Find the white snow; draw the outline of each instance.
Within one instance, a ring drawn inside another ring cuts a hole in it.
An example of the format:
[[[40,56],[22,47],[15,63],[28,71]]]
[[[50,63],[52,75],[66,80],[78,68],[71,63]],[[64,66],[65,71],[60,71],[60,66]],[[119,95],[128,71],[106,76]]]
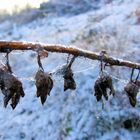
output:
[[[0,100],[0,113],[1,111],[0,120],[0,139],[5,140],[19,140],[23,139],[28,140],[127,140],[139,140],[140,135],[139,130],[140,126],[138,121],[134,127],[137,130],[128,130],[123,127],[123,122],[128,119],[133,118],[139,120],[140,116],[139,112],[140,102],[139,97],[136,108],[132,108],[125,93],[121,92],[125,84],[123,80],[129,80],[130,74],[130,69],[124,68],[109,68],[105,69],[113,76],[114,83],[116,90],[116,97],[110,97],[108,102],[104,101],[104,105],[102,109],[102,103],[97,103],[97,102],[94,96],[94,83],[99,74],[99,62],[90,60],[83,58],[77,58],[73,66],[74,74],[77,85],[77,89],[74,91],[63,91],[63,79],[62,75],[53,75],[54,83],[54,87],[44,106],[42,106],[40,101],[36,96],[36,89],[34,85],[35,81],[33,79],[38,68],[36,61],[36,56],[35,52],[29,51],[17,51],[10,54],[10,63],[14,72],[22,81],[26,95],[20,102],[14,111],[9,107],[5,109],[3,106],[3,100],[1,95]],[[1,23],[0,24],[0,40],[11,40],[26,41],[70,45],[75,45],[75,46],[90,50],[99,51],[102,49],[106,49],[109,54],[119,58],[132,60],[140,62],[139,56],[140,28],[139,24],[136,25],[137,16],[131,14],[138,8],[140,4],[139,0],[123,1],[114,1],[112,3],[102,6],[102,8],[96,11],[92,11],[78,15],[69,17],[48,17],[41,19],[34,20],[33,22],[24,25],[18,25],[7,20]],[[50,53],[48,58],[42,60],[45,71],[55,71],[57,67],[66,63],[67,54],[62,54]],[[136,53],[133,58],[132,54],[133,50]],[[1,55],[3,61],[5,59],[3,55]]]

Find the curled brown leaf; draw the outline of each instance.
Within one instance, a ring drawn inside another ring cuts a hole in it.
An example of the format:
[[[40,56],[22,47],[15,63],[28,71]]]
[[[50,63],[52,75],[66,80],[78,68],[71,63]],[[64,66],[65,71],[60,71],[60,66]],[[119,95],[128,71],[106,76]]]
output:
[[[36,91],[37,97],[40,97],[42,105],[43,104],[44,104],[46,100],[48,95],[50,95],[50,91],[52,90],[53,86],[53,80],[51,78],[50,74],[46,73],[42,70],[38,70],[35,77],[36,83],[37,93]]]
[[[73,77],[73,73],[71,68],[69,67],[67,67],[64,73],[64,77],[63,75],[64,81],[64,91],[69,90],[67,89],[75,90],[76,88],[76,83]]]
[[[101,74],[100,76],[96,81],[94,86],[95,94],[94,94],[96,97],[97,101],[100,101],[102,98],[103,95],[105,99],[108,100],[108,95],[107,91],[109,88],[110,92],[110,96],[111,94],[114,95],[115,93],[115,92],[112,81],[112,77],[106,74]]]
[[[129,99],[130,104],[131,104],[134,108],[137,102],[136,97],[138,93],[140,86],[139,87],[139,82],[135,81],[137,82],[132,81],[128,81],[130,82],[124,87],[125,92],[126,92]]]
[[[19,81],[19,79],[14,75],[8,72],[4,69],[0,69],[0,86],[1,90],[4,95],[4,107],[7,107],[8,104],[11,99],[11,105],[14,110],[15,108],[19,102],[20,98],[20,97],[24,97],[25,94],[24,93],[21,81]]]

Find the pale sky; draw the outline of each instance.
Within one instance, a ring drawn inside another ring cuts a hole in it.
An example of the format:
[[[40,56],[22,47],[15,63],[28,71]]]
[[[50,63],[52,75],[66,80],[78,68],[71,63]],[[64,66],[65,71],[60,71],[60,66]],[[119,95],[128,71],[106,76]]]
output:
[[[45,1],[50,1],[48,0],[0,0],[0,10],[6,10],[7,12],[12,13],[12,11],[13,11],[15,7],[17,7],[17,11],[18,11],[25,8],[27,4],[31,6],[32,7],[37,7],[38,8],[40,4],[41,3]]]

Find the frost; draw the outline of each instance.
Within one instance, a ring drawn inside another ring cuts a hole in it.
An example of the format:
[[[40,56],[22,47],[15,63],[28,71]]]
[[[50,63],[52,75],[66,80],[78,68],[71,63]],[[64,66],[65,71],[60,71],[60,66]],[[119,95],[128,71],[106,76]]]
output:
[[[127,139],[132,140],[139,140],[140,135],[139,130],[140,127],[139,122],[140,116],[139,112],[140,100],[140,95],[138,92],[138,102],[135,108],[132,108],[129,103],[129,100],[124,92],[120,92],[129,78],[130,78],[130,70],[123,68],[105,68],[109,75],[110,74],[113,79],[114,85],[117,89],[115,97],[109,97],[108,102],[104,101],[104,103],[101,102],[97,103],[93,90],[94,84],[99,74],[99,64],[98,62],[78,57],[72,67],[77,87],[78,88],[74,91],[67,90],[64,94],[63,87],[64,78],[62,77],[63,73],[61,69],[66,63],[67,55],[63,54],[49,53],[48,57],[41,60],[45,71],[51,71],[56,74],[53,76],[54,82],[54,87],[51,92],[51,95],[47,98],[47,102],[42,106],[36,96],[35,79],[34,79],[38,66],[36,60],[36,54],[30,51],[24,52],[17,52],[19,53],[14,52],[10,53],[10,63],[14,72],[22,81],[26,95],[20,102],[13,112],[10,107],[4,109],[2,105],[2,96],[0,96],[0,104],[1,102],[0,111],[1,112],[0,119],[0,137],[4,140],[19,140],[24,139],[29,140],[33,139],[48,140],[97,140],[110,140],[114,139],[123,140]],[[12,40],[38,42],[56,44],[63,44],[67,46],[76,46],[82,49],[93,50],[98,52],[102,49],[104,49],[111,55],[117,58],[133,60],[139,62],[140,51],[139,50],[139,36],[140,38],[139,26],[135,21],[134,11],[139,7],[139,0],[127,1],[116,1],[114,0],[104,6],[104,1],[101,1],[101,8],[95,11],[93,10],[74,16],[50,16],[38,19],[26,24],[19,25],[8,20],[0,23],[0,40]],[[129,130],[124,128],[124,122],[132,118],[134,124],[133,128]],[[1,58],[5,57],[1,54]]]

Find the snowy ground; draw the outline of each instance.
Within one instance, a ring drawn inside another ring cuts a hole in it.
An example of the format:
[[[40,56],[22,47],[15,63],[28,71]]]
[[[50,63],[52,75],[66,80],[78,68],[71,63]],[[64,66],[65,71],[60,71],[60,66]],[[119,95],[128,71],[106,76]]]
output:
[[[77,85],[77,89],[74,91],[63,91],[63,79],[61,75],[53,75],[54,87],[44,106],[41,105],[40,101],[36,97],[36,89],[34,85],[34,76],[38,68],[36,61],[36,56],[35,52],[21,52],[17,51],[10,54],[10,63],[15,74],[22,80],[26,95],[20,102],[14,112],[9,105],[8,109],[3,108],[3,100],[1,95],[0,100],[1,108],[0,109],[1,114],[0,117],[0,139],[3,140],[54,140],[132,140],[139,140],[140,134],[140,116],[139,112],[140,106],[140,97],[138,94],[138,100],[137,105],[134,109],[130,105],[127,97],[123,90],[123,88],[130,76],[130,69],[126,68],[119,68],[115,67],[111,68],[107,68],[107,70],[113,77],[114,85],[116,89],[116,97],[110,97],[108,102],[104,102],[104,106],[96,101],[93,89],[94,83],[99,74],[99,62],[90,60],[83,58],[77,58],[73,66],[73,69]],[[76,14],[59,14],[51,12],[42,17],[37,18],[25,24],[21,23],[22,17],[19,17],[19,20],[5,20],[0,23],[0,40],[8,40],[29,41],[47,43],[59,43],[69,45],[74,45],[86,49],[98,52],[103,49],[107,50],[108,54],[113,56],[138,62],[140,62],[140,53],[139,49],[140,39],[140,12],[139,8],[140,4],[140,0],[129,0],[109,1],[102,0],[98,9],[92,9]],[[43,65],[46,71],[55,71],[59,65],[60,66],[66,63],[67,55],[51,53],[48,58],[43,59]],[[4,63],[5,60],[4,55],[1,53],[1,58]],[[24,14],[24,20],[26,20],[26,16]]]

